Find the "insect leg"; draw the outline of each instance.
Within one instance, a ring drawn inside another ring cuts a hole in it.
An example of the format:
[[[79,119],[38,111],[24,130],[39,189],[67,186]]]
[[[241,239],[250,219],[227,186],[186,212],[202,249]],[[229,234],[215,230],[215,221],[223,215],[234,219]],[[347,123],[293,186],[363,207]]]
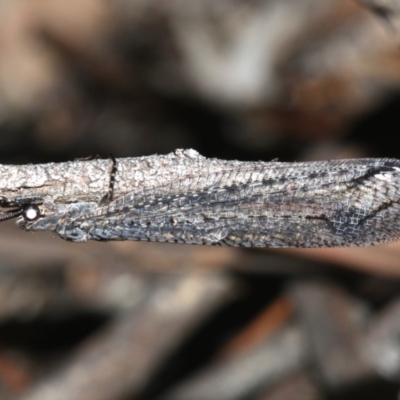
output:
[[[117,170],[117,164],[116,160],[113,155],[109,154],[112,161],[112,166],[110,174],[110,178],[108,190],[106,194],[103,197],[100,202],[100,205],[106,204],[112,201],[116,174]]]

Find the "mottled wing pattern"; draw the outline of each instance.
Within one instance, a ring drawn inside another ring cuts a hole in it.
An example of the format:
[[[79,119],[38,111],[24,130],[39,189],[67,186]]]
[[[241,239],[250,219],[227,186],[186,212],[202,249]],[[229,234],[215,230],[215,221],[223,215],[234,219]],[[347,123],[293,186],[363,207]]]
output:
[[[257,247],[312,247],[357,246],[395,241],[400,235],[399,203],[400,199],[400,161],[385,159],[361,159],[356,160],[304,163],[252,163],[219,172],[217,177],[209,175],[209,186],[184,185],[189,190],[181,191],[182,182],[177,182],[166,190],[152,188],[127,194],[113,201],[109,205],[83,210],[63,226],[61,222],[57,233],[69,240],[138,240],[181,243]]]

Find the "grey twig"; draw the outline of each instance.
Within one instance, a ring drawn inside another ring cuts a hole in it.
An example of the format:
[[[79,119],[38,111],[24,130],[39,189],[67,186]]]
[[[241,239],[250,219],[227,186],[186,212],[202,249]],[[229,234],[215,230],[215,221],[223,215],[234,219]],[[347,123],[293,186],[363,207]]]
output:
[[[312,247],[357,246],[390,242],[398,239],[400,231],[400,161],[391,159],[363,159],[299,163],[227,161],[203,157],[193,150],[178,150],[166,155],[123,159],[79,161],[55,164],[12,166],[0,165],[0,220],[18,217],[17,226],[28,231],[49,230],[70,241],[81,242],[89,240],[139,240],[181,243],[257,247]]]
[[[173,389],[161,399],[165,400],[205,399],[234,400],[246,398],[256,391],[270,389],[279,381],[304,368],[309,360],[306,338],[301,328],[291,323],[282,328],[279,332],[250,351],[244,352],[235,357],[220,361],[206,369],[197,373]]]
[[[138,399],[143,391],[160,367],[160,360],[168,357],[185,337],[189,335],[214,312],[234,297],[235,289],[234,283],[225,277],[213,274],[206,276],[184,274],[178,275],[162,276],[144,283],[150,287],[142,292],[146,293],[143,299],[115,318],[105,330],[77,349],[74,355],[65,363],[64,367],[33,387],[19,400],[104,400],[130,398]]]

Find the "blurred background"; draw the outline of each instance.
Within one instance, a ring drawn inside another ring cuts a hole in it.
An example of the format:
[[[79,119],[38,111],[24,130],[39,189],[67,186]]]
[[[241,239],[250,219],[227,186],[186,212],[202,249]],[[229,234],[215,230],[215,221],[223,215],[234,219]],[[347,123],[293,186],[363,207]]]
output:
[[[170,152],[178,148],[194,148],[204,156],[228,159],[295,161],[363,157],[400,157],[400,0],[83,0],[0,0],[0,163],[13,164],[65,161],[92,155],[130,157]],[[12,221],[0,223],[0,399],[9,400],[232,400],[315,400],[400,399],[400,244],[356,249],[269,250],[233,249],[130,242],[70,244],[51,234],[19,232]]]

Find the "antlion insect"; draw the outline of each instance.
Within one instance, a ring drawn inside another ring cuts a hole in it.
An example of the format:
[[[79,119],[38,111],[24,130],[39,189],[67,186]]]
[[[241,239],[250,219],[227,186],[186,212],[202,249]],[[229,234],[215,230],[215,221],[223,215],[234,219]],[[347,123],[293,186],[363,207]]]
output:
[[[255,247],[311,247],[362,246],[399,240],[400,234],[400,161],[392,159],[361,159],[296,163],[273,162],[245,162],[208,159],[193,150],[178,150],[168,155],[118,159],[104,160],[75,161],[66,163],[16,166],[0,165],[0,205],[2,209],[0,220],[18,217],[16,224],[26,231],[50,230],[69,241],[84,242],[91,240],[138,240],[179,243]]]

